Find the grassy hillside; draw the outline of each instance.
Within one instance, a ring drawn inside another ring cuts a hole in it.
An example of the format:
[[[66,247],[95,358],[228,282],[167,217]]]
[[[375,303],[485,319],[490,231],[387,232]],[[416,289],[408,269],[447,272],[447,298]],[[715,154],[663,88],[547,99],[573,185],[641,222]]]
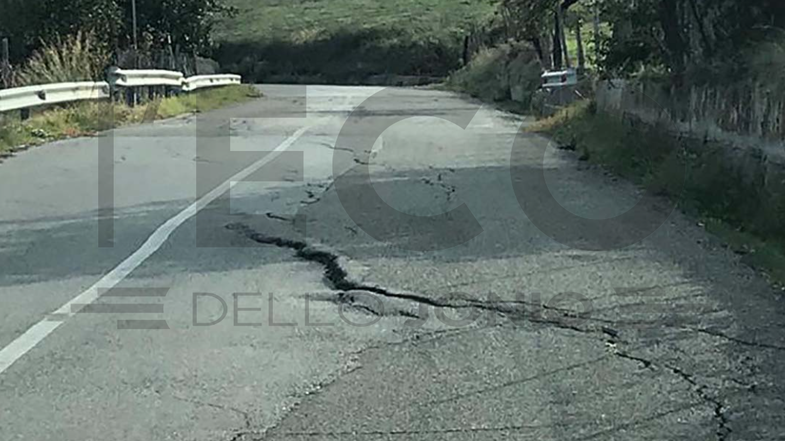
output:
[[[460,65],[463,38],[473,25],[485,22],[494,12],[489,0],[225,0],[240,11],[237,15],[220,23],[215,32],[215,39],[220,48],[215,55],[224,66],[257,81],[355,83],[381,81],[388,75],[445,76]]]

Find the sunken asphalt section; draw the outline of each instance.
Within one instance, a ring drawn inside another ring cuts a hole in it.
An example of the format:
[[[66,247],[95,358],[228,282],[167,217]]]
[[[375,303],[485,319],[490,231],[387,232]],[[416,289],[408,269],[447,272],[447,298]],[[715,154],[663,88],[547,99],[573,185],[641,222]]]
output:
[[[542,232],[520,206],[515,190],[546,196],[542,187],[530,186],[526,176],[544,169],[549,193],[572,213],[595,219],[611,218],[631,208],[642,192],[557,149],[537,155],[548,140],[519,134],[526,121],[439,90],[391,89],[377,107],[363,102],[379,88],[264,86],[265,99],[206,115],[119,130],[114,133],[114,224],[110,247],[98,230],[98,150],[102,139],[70,140],[30,150],[0,166],[0,347],[6,347],[136,251],[154,231],[193,202],[304,128],[303,134],[284,152],[188,220],[112,290],[62,324],[0,375],[0,439],[49,440],[461,440],[522,439],[561,440],[739,440],[782,439],[785,428],[783,377],[785,329],[782,295],[688,218],[675,212],[654,232],[623,248],[566,245]],[[635,225],[613,224],[613,230],[570,231],[588,242],[603,242],[599,234],[636,237]],[[119,322],[133,318],[165,320],[167,329],[120,329]],[[386,206],[410,215],[442,217],[436,229],[422,228],[421,218],[395,215]],[[370,122],[386,128],[378,139],[373,130],[344,130]],[[642,208],[654,218],[667,208],[656,201]],[[464,131],[443,118],[467,119]],[[368,198],[365,171],[378,198]],[[460,217],[464,206],[475,222]]]

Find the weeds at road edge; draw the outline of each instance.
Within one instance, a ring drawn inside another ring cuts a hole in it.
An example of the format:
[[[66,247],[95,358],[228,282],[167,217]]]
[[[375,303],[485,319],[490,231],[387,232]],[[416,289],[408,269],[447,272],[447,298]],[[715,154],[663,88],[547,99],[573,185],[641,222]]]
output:
[[[770,183],[785,182],[785,171],[775,171],[759,158],[752,161],[729,155],[727,146],[701,139],[682,137],[669,133],[666,129],[627,118],[621,119],[598,111],[591,101],[581,101],[546,119],[540,120],[528,129],[532,132],[545,134],[568,150],[575,150],[581,160],[602,166],[610,171],[671,199],[685,212],[700,219],[700,224],[709,232],[721,238],[730,249],[742,256],[742,261],[765,272],[779,286],[785,285],[785,190]],[[674,183],[680,181],[683,175],[683,187]]]
[[[123,104],[106,102],[80,102],[38,111],[28,120],[21,122],[16,114],[0,115],[0,158],[10,156],[15,151],[57,140],[76,137],[92,136],[99,132],[118,126],[142,123],[150,116],[148,111],[157,107],[153,119],[165,119],[184,114],[203,112],[250,100],[261,96],[257,90],[247,85],[238,85],[194,92],[151,102],[131,108]]]

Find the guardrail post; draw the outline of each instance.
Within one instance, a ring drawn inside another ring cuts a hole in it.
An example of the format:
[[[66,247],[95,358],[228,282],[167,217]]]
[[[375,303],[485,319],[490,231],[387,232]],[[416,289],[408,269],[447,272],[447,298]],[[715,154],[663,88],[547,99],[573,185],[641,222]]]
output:
[[[136,103],[135,95],[135,91],[132,87],[128,87],[125,92],[125,96],[126,104],[130,107],[134,107]]]
[[[29,108],[22,108],[24,109],[20,109],[20,116],[22,121],[28,120],[30,117],[30,115],[31,113]]]
[[[106,69],[106,80],[109,86],[109,91],[111,103],[119,99],[119,92],[116,84],[118,79],[117,71],[120,69],[116,66],[112,66]]]

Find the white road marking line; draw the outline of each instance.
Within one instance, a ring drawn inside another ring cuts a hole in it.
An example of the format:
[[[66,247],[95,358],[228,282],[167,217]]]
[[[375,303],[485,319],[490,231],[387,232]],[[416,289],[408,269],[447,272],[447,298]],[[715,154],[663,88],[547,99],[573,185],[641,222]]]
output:
[[[311,126],[307,126],[300,129],[278,146],[272,152],[227,180],[159,227],[145,242],[142,246],[92,286],[62,306],[50,315],[58,316],[56,321],[45,317],[0,351],[0,374],[37,345],[69,318],[73,317],[78,311],[78,307],[92,303],[99,298],[101,294],[114,287],[161,247],[176,229],[235,185],[273,160],[282,152],[292,146]]]

